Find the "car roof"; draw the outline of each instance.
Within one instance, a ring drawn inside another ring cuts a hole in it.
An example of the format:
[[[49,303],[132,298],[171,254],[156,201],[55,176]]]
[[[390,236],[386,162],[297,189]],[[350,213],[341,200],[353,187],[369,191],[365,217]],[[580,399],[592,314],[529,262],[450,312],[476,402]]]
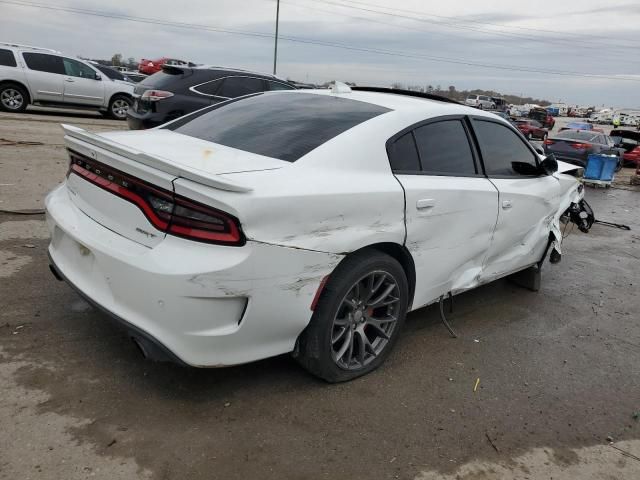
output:
[[[328,89],[306,89],[282,92],[288,94],[310,93],[320,95],[334,96],[352,100],[365,102],[380,106],[396,112],[413,112],[425,115],[425,118],[442,115],[468,115],[479,116],[496,119],[500,118],[488,112],[471,107],[458,103],[454,103],[433,99],[423,98],[391,91],[373,91],[353,90],[348,93],[335,93]]]
[[[0,47],[4,47],[13,48],[23,51],[38,51],[58,54],[62,54],[62,52],[56,50],[43,47],[34,46],[22,44],[6,42],[0,42]]]
[[[234,73],[254,76],[266,79],[270,79],[289,84],[293,84],[292,83],[282,78],[272,74],[236,68],[230,67],[207,65],[163,65],[162,68],[167,69],[190,70],[196,72],[207,72],[216,73],[220,72],[225,73]]]

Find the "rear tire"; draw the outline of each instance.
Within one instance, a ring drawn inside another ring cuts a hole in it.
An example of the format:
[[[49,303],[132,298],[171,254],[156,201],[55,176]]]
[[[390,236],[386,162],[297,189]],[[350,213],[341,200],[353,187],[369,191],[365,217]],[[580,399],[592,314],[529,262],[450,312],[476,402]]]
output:
[[[29,97],[27,91],[21,86],[11,83],[10,83],[0,85],[0,110],[10,112],[24,112],[29,102]]]
[[[126,120],[127,114],[128,109],[131,108],[133,102],[130,98],[124,95],[117,94],[112,97],[109,103],[107,115],[111,118],[117,120]]]
[[[383,363],[396,342],[404,322],[407,310],[409,290],[405,271],[396,259],[375,250],[363,250],[346,258],[331,275],[321,294],[310,322],[299,338],[297,349],[294,355],[300,364],[311,373],[329,382],[339,382],[348,381],[371,372]]]

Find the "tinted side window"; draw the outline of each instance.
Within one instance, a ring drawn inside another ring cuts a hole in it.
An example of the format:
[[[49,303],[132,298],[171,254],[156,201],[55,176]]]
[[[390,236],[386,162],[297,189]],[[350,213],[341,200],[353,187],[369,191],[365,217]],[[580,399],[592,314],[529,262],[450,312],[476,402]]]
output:
[[[272,91],[277,90],[290,90],[294,88],[290,86],[279,82],[277,82],[267,81],[268,89]]]
[[[0,49],[0,66],[3,66],[16,67],[17,65],[15,57],[12,51],[10,50],[4,49]]]
[[[106,75],[107,77],[111,79],[118,80],[127,81],[127,77],[124,75],[119,71],[112,68],[106,67],[107,66],[96,65],[96,68]]]
[[[474,120],[473,124],[487,175],[505,176],[537,175],[537,163],[534,155],[519,136],[508,128],[502,125],[488,121]]]
[[[193,88],[198,92],[207,95],[216,95],[222,84],[222,80],[214,80],[216,81],[211,81],[195,87]]]
[[[95,79],[96,74],[94,70],[89,67],[81,62],[68,58],[64,58],[63,61],[66,75],[71,76],[78,77],[82,78]]]
[[[434,173],[441,173],[455,175],[472,175],[476,173],[472,152],[465,130],[460,120],[449,120],[428,124],[415,129],[414,133],[423,171]]]
[[[397,139],[394,143],[390,145],[388,153],[392,170],[395,172],[420,172],[420,163],[417,151],[412,132],[408,132]]]
[[[62,58],[57,56],[37,53],[22,53],[23,57],[28,68],[32,70],[60,74],[65,74],[65,71]]]
[[[265,90],[264,84],[263,80],[254,78],[244,77],[229,77],[224,80],[218,95],[230,98],[234,98],[245,95],[263,91]]]

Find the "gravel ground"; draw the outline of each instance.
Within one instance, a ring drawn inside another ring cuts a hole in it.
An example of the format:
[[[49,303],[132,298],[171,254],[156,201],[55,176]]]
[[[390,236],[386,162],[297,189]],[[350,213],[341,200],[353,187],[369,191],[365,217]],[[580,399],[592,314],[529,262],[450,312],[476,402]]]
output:
[[[48,237],[42,215],[0,214],[0,408],[0,479],[163,479],[308,478],[400,479],[635,479],[640,478],[640,420],[632,416],[640,411],[640,295],[640,196],[636,190],[586,189],[598,218],[632,226],[631,232],[595,225],[588,235],[575,230],[566,238],[562,263],[544,266],[542,291],[533,293],[501,280],[456,297],[453,323],[460,337],[451,340],[432,306],[412,313],[395,350],[380,370],[348,384],[328,385],[309,376],[287,356],[227,369],[189,369],[144,361],[124,334],[48,272],[46,252]],[[67,161],[58,124],[64,121],[97,131],[126,127],[121,123],[83,115],[74,117],[39,113],[16,116],[0,114],[0,137],[15,144],[0,146],[0,209],[39,209],[46,191],[64,178]]]

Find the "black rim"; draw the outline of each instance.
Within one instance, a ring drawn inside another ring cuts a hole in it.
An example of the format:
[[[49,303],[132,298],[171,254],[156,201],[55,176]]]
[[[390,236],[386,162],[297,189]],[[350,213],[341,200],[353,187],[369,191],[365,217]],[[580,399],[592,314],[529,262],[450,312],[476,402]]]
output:
[[[333,361],[341,368],[347,370],[359,370],[366,366],[376,359],[387,346],[396,327],[401,304],[400,299],[400,289],[397,281],[390,273],[380,270],[376,270],[365,275],[353,284],[341,302],[333,321],[331,331],[331,349]]]

